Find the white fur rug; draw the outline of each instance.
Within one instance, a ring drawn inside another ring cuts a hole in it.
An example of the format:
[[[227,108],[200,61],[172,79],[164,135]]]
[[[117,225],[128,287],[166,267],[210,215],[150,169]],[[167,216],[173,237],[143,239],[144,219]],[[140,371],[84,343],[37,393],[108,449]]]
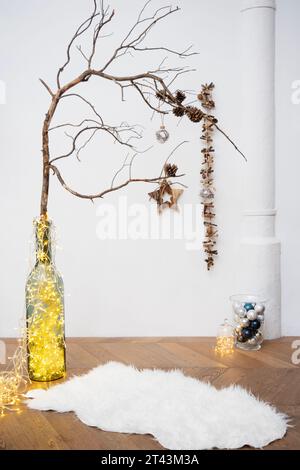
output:
[[[29,408],[41,410],[54,410],[58,412],[74,411],[79,419],[85,424],[98,427],[102,430],[127,433],[152,434],[165,448],[180,450],[195,450],[217,448],[224,449],[239,448],[245,445],[261,448],[274,440],[284,437],[287,429],[287,416],[277,412],[272,406],[259,400],[241,387],[233,385],[227,388],[219,390],[208,384],[187,376],[178,370],[167,372],[160,370],[141,370],[115,362],[110,362],[92,370],[85,375],[72,378],[68,381],[46,390],[36,389],[27,393],[27,397],[32,398],[26,402]]]

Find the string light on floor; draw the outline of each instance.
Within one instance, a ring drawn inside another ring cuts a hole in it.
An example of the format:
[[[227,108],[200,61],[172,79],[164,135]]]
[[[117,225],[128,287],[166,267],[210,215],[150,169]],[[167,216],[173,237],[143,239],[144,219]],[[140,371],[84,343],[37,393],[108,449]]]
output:
[[[27,359],[26,336],[24,331],[23,337],[18,340],[18,346],[14,354],[10,359],[7,369],[4,371],[0,372],[0,417],[4,417],[9,411],[20,412],[19,404],[29,381],[27,371]]]

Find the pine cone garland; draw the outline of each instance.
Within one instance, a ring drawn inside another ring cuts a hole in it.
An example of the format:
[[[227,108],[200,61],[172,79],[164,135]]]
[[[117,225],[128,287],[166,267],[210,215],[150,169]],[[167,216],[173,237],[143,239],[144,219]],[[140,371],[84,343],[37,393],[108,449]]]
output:
[[[200,93],[196,96],[201,103],[204,108],[208,109],[212,109],[215,107],[215,103],[213,99],[212,98],[212,91],[214,87],[213,83],[208,84],[202,85],[202,89]]]
[[[176,93],[175,97],[177,101],[177,102],[181,103],[185,100],[186,96],[185,93],[180,90],[179,89]]]
[[[196,107],[192,106],[189,106],[185,108],[185,113],[189,119],[193,122],[200,122],[202,119],[204,115],[204,114],[201,110]]]
[[[210,115],[206,116],[208,117],[208,120],[215,124],[218,123],[218,119],[216,118],[214,117],[216,116]]]
[[[172,111],[175,116],[177,117],[181,117],[183,116],[185,112],[184,107],[180,106],[175,106],[177,107],[174,107]]]
[[[165,164],[164,169],[165,175],[168,177],[175,177],[177,172],[178,168],[176,164],[171,164],[167,163],[169,164]]]

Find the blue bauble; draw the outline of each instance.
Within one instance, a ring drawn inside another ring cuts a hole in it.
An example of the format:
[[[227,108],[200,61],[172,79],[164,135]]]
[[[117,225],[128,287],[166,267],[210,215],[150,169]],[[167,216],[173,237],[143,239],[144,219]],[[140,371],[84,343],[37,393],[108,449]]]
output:
[[[256,319],[251,321],[250,320],[249,327],[252,328],[254,330],[258,330],[260,328],[261,324],[260,320]]]
[[[254,309],[254,307],[255,305],[251,303],[245,303],[244,305],[244,309],[247,311]]]
[[[255,334],[254,330],[248,327],[247,328],[243,328],[241,331],[241,335],[246,339],[251,339],[254,335]]]

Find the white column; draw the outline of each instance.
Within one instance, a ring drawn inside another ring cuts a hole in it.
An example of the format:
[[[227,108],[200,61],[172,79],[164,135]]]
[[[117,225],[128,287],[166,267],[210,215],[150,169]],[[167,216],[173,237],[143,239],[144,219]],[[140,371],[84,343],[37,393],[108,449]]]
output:
[[[266,311],[265,337],[270,338],[280,337],[281,328],[280,309],[281,300],[280,285],[280,243],[275,236],[275,147],[274,65],[275,47],[275,0],[241,0],[241,35],[242,125],[242,148],[248,159],[248,163],[245,166],[243,186],[244,210],[238,273],[238,284],[240,291],[261,294],[269,300]]]

